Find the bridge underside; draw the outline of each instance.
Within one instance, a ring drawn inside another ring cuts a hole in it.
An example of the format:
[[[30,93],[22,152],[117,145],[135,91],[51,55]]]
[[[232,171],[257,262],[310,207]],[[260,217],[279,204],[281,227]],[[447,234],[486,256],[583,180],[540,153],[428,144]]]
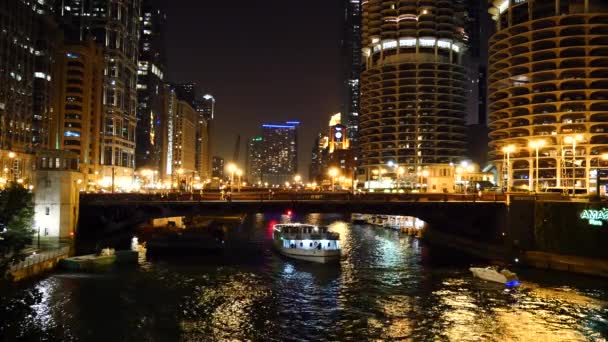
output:
[[[506,229],[506,204],[499,202],[436,202],[324,201],[237,201],[229,203],[224,201],[187,202],[183,201],[171,202],[167,201],[111,203],[97,202],[81,203],[78,236],[92,238],[106,236],[133,229],[138,225],[154,218],[181,216],[207,215],[212,216],[228,216],[261,213],[283,213],[290,210],[298,214],[317,213],[339,213],[343,214],[360,213],[413,216],[426,221],[430,228],[477,239],[496,240]]]

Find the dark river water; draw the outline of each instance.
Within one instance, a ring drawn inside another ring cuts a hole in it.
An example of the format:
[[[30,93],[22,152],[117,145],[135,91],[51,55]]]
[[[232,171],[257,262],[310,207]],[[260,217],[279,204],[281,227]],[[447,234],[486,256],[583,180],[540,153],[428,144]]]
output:
[[[148,258],[140,267],[92,274],[56,273],[46,278],[22,284],[1,294],[0,341],[355,341],[402,340],[425,341],[605,341],[608,337],[608,282],[604,279],[587,278],[564,273],[517,270],[523,283],[519,289],[511,290],[473,278],[468,269],[473,260],[426,245],[416,239],[386,229],[346,224],[341,216],[309,215],[298,219],[312,223],[331,224],[331,229],[341,234],[343,257],[340,265],[319,265],[287,260],[271,250],[272,224],[282,220],[281,215],[258,215],[247,218],[243,225],[229,227],[225,250],[219,255]]]

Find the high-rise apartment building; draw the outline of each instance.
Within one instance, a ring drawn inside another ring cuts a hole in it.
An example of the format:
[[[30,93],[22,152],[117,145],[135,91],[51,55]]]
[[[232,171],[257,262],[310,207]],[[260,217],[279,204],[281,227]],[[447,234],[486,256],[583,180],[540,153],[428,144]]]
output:
[[[264,152],[265,144],[262,137],[252,137],[249,141],[246,147],[247,151],[246,156],[246,172],[248,180],[254,184],[262,182],[262,175],[265,164],[265,157]]]
[[[0,179],[0,187],[4,186],[8,181],[21,179],[28,185],[31,181],[34,159],[32,153],[37,150],[49,148],[51,136],[50,129],[53,120],[56,96],[54,83],[58,72],[55,59],[60,49],[62,37],[51,15],[52,9],[48,2],[38,1],[13,0],[0,2]]]
[[[211,136],[212,121],[215,114],[215,99],[211,94],[206,94],[195,102],[195,108],[198,114],[197,138],[196,167],[199,173],[200,177],[206,179],[210,177],[212,172],[211,139],[210,134]]]
[[[52,124],[52,148],[74,152],[79,158],[81,172],[90,175],[99,174],[100,150],[100,135],[103,109],[102,105],[103,87],[104,59],[103,48],[90,39],[83,42],[66,43],[57,59],[58,66],[63,70],[57,77],[56,85],[58,94],[57,100],[59,104],[56,109],[55,119]],[[99,177],[90,176],[89,181],[99,182]]]
[[[137,75],[138,65],[139,25],[141,0],[63,0],[58,2],[56,14],[60,19],[67,36],[73,40],[84,40],[89,36],[93,37],[97,43],[103,45],[105,62],[103,103],[104,109],[101,127],[101,145],[100,162],[104,167],[104,174],[114,177],[117,175],[126,179],[132,179],[135,160],[135,132],[137,120]]]
[[[138,97],[136,148],[136,168],[140,170],[145,169],[156,171],[161,170],[162,140],[161,128],[163,112],[167,109],[160,93],[163,91],[164,77],[166,70],[164,35],[164,30],[166,23],[166,14],[158,8],[152,5],[150,0],[143,0],[140,22],[140,30],[137,92]]]
[[[601,0],[521,1],[497,0],[492,2],[490,11],[496,23],[497,32],[491,37],[489,50],[490,150],[490,157],[498,166],[502,173],[503,183],[509,183],[509,187],[524,189],[541,189],[546,186],[575,187],[591,191],[595,190],[597,169],[602,163],[602,155],[608,152],[608,2]]]
[[[346,114],[345,124],[348,128],[349,134],[348,138],[352,141],[356,141],[357,137],[360,107],[360,80],[362,60],[361,53],[361,0],[343,0],[345,12],[344,15],[345,27],[344,36],[342,42],[342,53],[344,73],[344,93],[343,108]]]
[[[464,23],[464,6],[461,0],[432,0],[426,1],[408,0],[397,2],[391,1],[371,0],[362,4],[363,8],[362,40],[364,61],[361,79],[361,113],[359,123],[359,144],[360,162],[367,181],[379,178],[378,171],[389,164],[402,166],[408,174],[415,174],[426,166],[459,162],[466,155],[466,131],[465,127],[466,107],[465,89],[466,75],[464,60],[466,34]],[[385,176],[395,179],[398,168],[389,168]]]
[[[174,84],[173,87],[175,91],[176,95],[179,99],[188,103],[194,108],[196,108],[196,100],[198,93],[198,87],[196,83],[192,82],[188,82],[186,83],[182,83]]]
[[[225,165],[224,158],[217,156],[213,156],[212,161],[212,177],[215,178],[223,179],[224,177],[224,169]]]
[[[62,36],[51,15],[49,6],[43,2],[34,2],[22,0],[0,2],[0,149],[13,151],[17,153],[26,152],[30,153],[39,148],[48,148],[50,144],[50,136],[49,131],[53,113],[53,84],[56,71],[55,58],[60,48]]]
[[[309,172],[309,177],[311,181],[319,182],[319,185],[322,180],[325,172],[327,168],[329,139],[326,135],[322,133],[318,133],[315,138],[314,143],[312,149],[311,160],[311,164]]]
[[[164,182],[164,186],[169,186],[172,182],[172,178],[174,174],[174,158],[175,134],[176,125],[175,114],[177,111],[177,105],[178,101],[175,92],[171,86],[166,83],[162,88],[160,95],[164,110],[161,113],[160,121],[161,120],[160,132],[161,138],[161,152],[159,176],[159,181]]]
[[[298,161],[297,150],[298,148],[297,129],[300,123],[296,121],[289,121],[284,124],[262,124],[262,135],[251,139],[247,146],[247,173],[251,182],[255,183],[259,182],[278,185],[293,181],[293,177],[297,172],[297,165]]]
[[[196,130],[198,117],[197,113],[187,101],[177,100],[175,108],[173,123],[173,173],[192,175],[197,172],[195,165],[196,151]]]
[[[190,104],[195,110],[197,114],[196,141],[197,141],[195,167],[200,177],[204,179],[209,178],[211,174],[211,141],[210,137],[211,129],[211,123],[214,116],[215,106],[215,98],[208,94],[200,96],[200,88],[195,82],[188,82],[187,83],[175,84],[174,88],[178,98]]]

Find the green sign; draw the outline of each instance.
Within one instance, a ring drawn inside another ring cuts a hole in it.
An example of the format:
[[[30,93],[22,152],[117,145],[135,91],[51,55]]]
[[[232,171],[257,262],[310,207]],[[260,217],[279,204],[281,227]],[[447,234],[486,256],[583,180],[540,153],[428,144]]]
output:
[[[603,226],[604,221],[608,221],[608,210],[607,208],[603,208],[599,210],[593,209],[586,209],[581,212],[580,217],[582,219],[588,220],[589,225],[599,226]]]

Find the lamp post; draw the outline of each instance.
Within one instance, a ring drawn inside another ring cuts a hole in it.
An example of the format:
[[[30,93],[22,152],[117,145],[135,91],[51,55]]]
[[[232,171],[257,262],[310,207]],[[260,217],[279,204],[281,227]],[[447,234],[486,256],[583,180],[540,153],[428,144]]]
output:
[[[300,183],[302,178],[301,177],[300,175],[296,174],[293,178],[295,187],[297,192],[299,184]]]
[[[505,146],[501,149],[506,156],[506,170],[507,175],[506,180],[507,184],[506,188],[507,192],[510,192],[510,154],[514,152],[515,152],[516,148],[515,145],[509,145]]]
[[[600,196],[600,182],[601,178],[600,173],[601,169],[600,164],[600,160],[598,160],[598,165],[596,173],[596,192],[597,196]],[[600,159],[605,161],[608,160],[608,153],[603,153],[605,154],[602,154]]]
[[[233,191],[234,175],[237,169],[237,166],[233,163],[231,163],[227,165],[227,169],[230,173],[231,174],[230,183],[230,189],[231,193]]]
[[[332,191],[333,193],[335,190],[335,179],[339,172],[337,168],[331,168],[329,171],[329,176],[331,177],[331,181]]]
[[[573,197],[575,193],[576,173],[575,165],[576,159],[576,143],[577,141],[581,141],[583,140],[583,136],[579,134],[578,134],[574,136],[566,136],[563,141],[567,144],[572,144],[572,173],[573,171],[572,180],[572,195]]]
[[[545,146],[546,142],[543,140],[535,140],[529,142],[529,147],[535,149],[536,154],[534,155],[536,156],[535,169],[535,192],[539,192],[539,149],[544,146]]]
[[[238,177],[237,191],[240,192],[241,186],[241,178],[243,173],[241,169],[237,169],[236,172],[236,174]]]
[[[181,168],[177,170],[178,176],[177,182],[178,184],[178,188],[181,194],[181,176],[184,172],[183,168]]]

